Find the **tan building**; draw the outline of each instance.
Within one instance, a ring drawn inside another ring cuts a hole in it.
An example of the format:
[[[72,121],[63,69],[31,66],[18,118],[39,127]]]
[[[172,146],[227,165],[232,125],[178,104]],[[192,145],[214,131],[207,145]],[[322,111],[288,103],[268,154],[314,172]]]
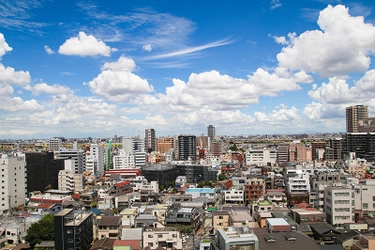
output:
[[[162,154],[169,152],[170,150],[174,148],[174,138],[172,137],[159,137],[157,141],[157,151]]]
[[[121,218],[122,223],[122,227],[125,228],[130,228],[135,225],[135,223],[134,221],[136,217],[138,214],[138,208],[124,208],[119,214]]]
[[[182,249],[182,239],[180,234],[179,231],[171,229],[172,228],[147,228],[143,233],[143,247],[149,247],[151,250],[156,249],[162,248],[169,249],[174,249],[178,250]]]
[[[364,120],[368,119],[368,106],[364,105],[354,105],[356,106],[351,106],[346,108],[346,121],[347,133],[355,133],[360,132],[358,129],[359,123]]]
[[[121,239],[122,229],[121,217],[119,216],[102,216],[98,224],[98,239],[110,238],[111,239]]]
[[[212,221],[212,227],[215,233],[219,228],[227,228],[229,225],[229,212],[227,211],[215,211],[213,212]]]

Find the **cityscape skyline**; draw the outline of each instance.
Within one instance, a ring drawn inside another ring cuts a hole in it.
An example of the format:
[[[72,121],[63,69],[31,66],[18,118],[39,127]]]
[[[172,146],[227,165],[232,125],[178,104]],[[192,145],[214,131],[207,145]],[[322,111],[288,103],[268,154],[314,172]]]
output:
[[[0,33],[0,139],[52,138],[56,136],[71,138],[126,136],[143,135],[146,128],[154,128],[158,136],[178,135],[182,133],[196,135],[206,134],[208,124],[214,124],[217,135],[344,133],[346,129],[346,106],[368,105],[369,117],[375,117],[374,87],[375,72],[373,62],[375,47],[375,17],[372,4],[346,1],[306,1],[300,2],[276,0],[252,2],[193,2],[189,1],[176,3],[168,0],[161,2],[137,1],[104,3],[100,1],[34,1],[5,2],[0,10],[0,22],[3,28]]]

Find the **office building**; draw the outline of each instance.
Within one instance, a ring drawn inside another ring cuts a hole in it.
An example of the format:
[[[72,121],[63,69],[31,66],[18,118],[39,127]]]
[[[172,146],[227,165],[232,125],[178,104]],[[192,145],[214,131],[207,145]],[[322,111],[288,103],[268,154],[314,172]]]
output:
[[[93,222],[92,213],[88,211],[82,210],[65,209],[55,215],[54,218],[55,250],[78,249],[85,250],[89,250],[93,241]]]
[[[26,192],[26,186],[25,161],[24,156],[2,155],[0,159],[0,171],[1,173],[0,178],[1,182],[0,205],[0,213],[6,210],[12,209],[25,204]]]
[[[151,152],[156,151],[156,143],[155,130],[151,128],[152,129],[145,129],[145,149],[148,151],[146,152]]]
[[[368,106],[364,105],[354,105],[356,106],[351,106],[346,108],[346,123],[347,133],[353,133],[362,132],[358,130],[359,123],[361,122],[367,119],[368,119]]]
[[[178,137],[178,152],[179,160],[196,160],[196,136],[192,135],[181,135],[179,136]]]
[[[102,176],[103,175],[105,170],[104,167],[104,147],[97,144],[91,144],[90,147],[90,152],[88,157],[87,155],[88,160],[86,161],[86,165],[87,163],[95,165],[95,168],[94,175],[98,176]],[[88,164],[86,167],[89,168]]]
[[[373,161],[375,158],[375,133],[346,133],[342,142],[342,148],[343,154],[347,156],[352,152],[354,152],[356,157],[365,159],[369,161]]]

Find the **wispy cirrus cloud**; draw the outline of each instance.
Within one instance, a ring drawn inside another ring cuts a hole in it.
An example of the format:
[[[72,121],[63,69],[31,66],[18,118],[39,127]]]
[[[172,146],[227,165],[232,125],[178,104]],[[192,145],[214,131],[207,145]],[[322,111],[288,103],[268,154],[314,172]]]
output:
[[[4,0],[6,1],[1,1],[0,8],[0,24],[3,28],[12,29],[20,29],[18,30],[26,29],[31,30],[35,32],[41,32],[37,29],[47,26],[47,24],[42,22],[35,22],[29,20],[33,17],[32,10],[38,8],[42,8],[46,0],[30,0],[10,1]]]
[[[225,39],[217,41],[207,44],[199,46],[190,47],[180,50],[163,54],[152,56],[144,58],[144,59],[149,60],[161,59],[174,57],[188,55],[197,52],[207,49],[222,46],[227,45],[232,43],[236,41],[232,40],[229,40],[228,38],[226,39]]]

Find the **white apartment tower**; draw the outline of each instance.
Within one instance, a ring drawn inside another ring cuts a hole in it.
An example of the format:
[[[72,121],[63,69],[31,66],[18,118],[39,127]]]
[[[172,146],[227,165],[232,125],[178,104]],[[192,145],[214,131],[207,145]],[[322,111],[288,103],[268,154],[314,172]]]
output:
[[[96,174],[97,176],[101,176],[103,175],[105,170],[104,167],[104,147],[97,144],[91,144],[90,149],[90,156],[93,161],[96,162],[97,173]]]
[[[0,179],[1,183],[0,198],[0,212],[14,208],[25,204],[26,192],[27,194],[26,187],[27,183],[26,178],[26,166],[25,157],[20,155],[19,156],[11,155],[2,155],[0,159]]]
[[[75,173],[75,163],[74,165],[75,160],[71,159],[66,159],[64,162],[64,170],[60,170],[58,176],[58,189],[61,190],[69,190],[74,192],[78,192],[83,190],[84,184],[84,177],[83,173]]]

